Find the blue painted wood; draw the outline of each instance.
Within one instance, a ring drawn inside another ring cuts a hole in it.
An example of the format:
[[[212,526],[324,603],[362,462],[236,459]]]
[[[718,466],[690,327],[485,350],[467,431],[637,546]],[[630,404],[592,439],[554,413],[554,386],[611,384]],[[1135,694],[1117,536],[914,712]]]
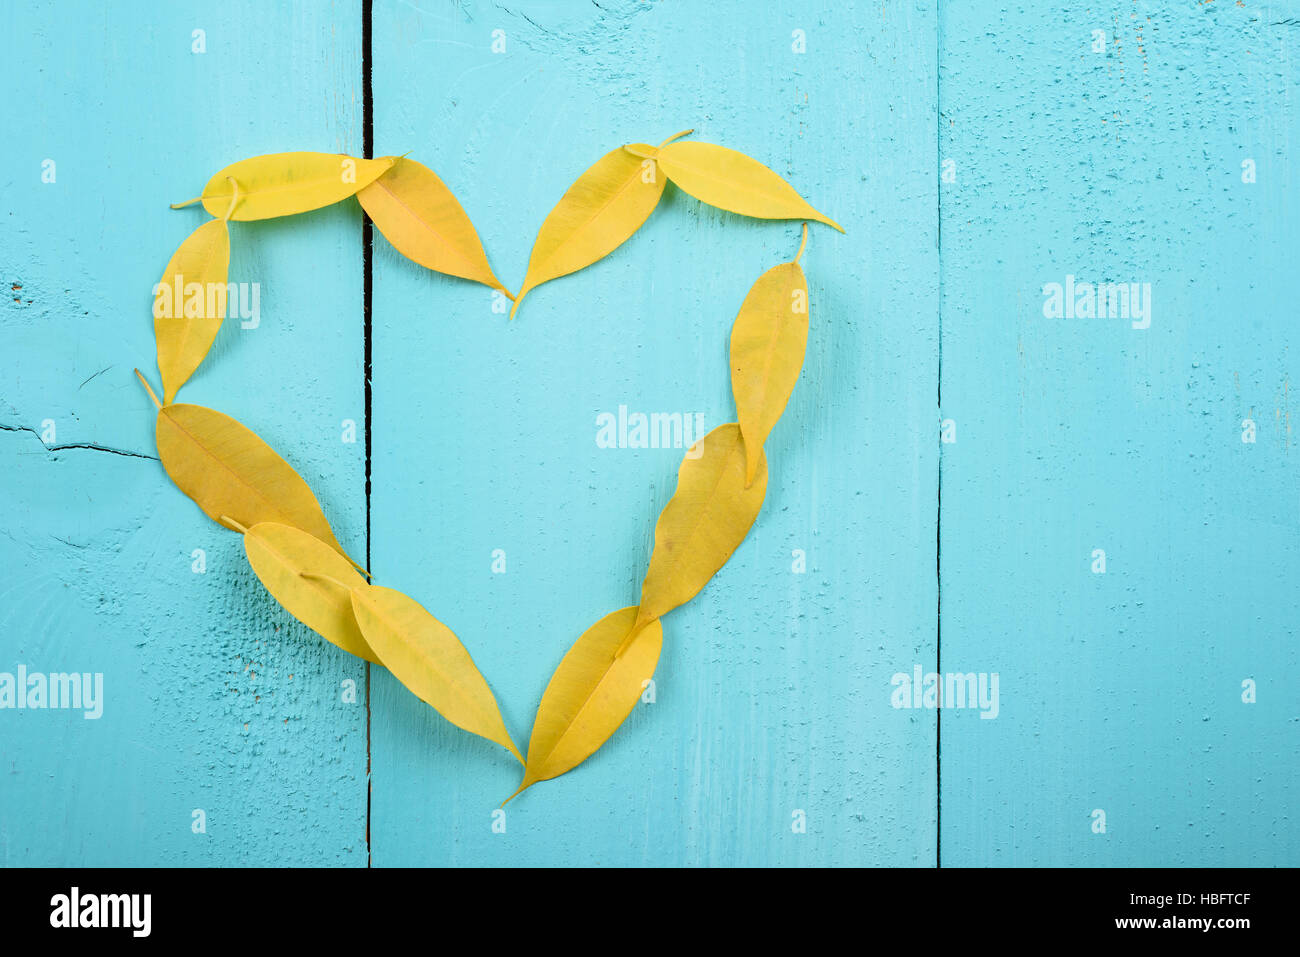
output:
[[[1296,246],[1294,10],[1282,3],[1164,5],[817,3],[779,12],[728,3],[375,3],[373,28],[375,152],[410,153],[439,172],[467,207],[504,282],[518,288],[539,223],[575,177],[610,147],[685,130],[762,158],[849,230],[814,229],[806,256],[813,321],[803,379],[767,447],[773,475],[764,511],[747,541],[698,599],[668,617],[655,694],[590,762],[515,799],[498,834],[491,815],[519,774],[505,754],[450,727],[376,667],[368,702],[363,666],[291,622],[246,571],[238,539],[206,520],[152,462],[152,410],[129,369],[156,375],[147,289],[201,212],[168,210],[231,159],[283,149],[362,150],[361,9],[354,1],[283,10],[243,1],[80,12],[44,3],[0,11],[11,140],[1,155],[0,306],[0,669],[104,673],[104,714],[0,710],[0,864],[508,864],[1236,864],[1296,862],[1295,592],[1297,497],[1289,406],[1295,339],[1287,257]],[[657,513],[672,492],[681,450],[597,448],[595,416],[606,411],[702,413],[709,427],[730,419],[726,333],[753,279],[797,248],[798,225],[754,222],[704,207],[670,186],[659,211],[629,244],[590,269],[536,289],[510,323],[484,288],[426,273],[374,241],[373,565],[379,581],[409,591],[460,634],[491,682],[521,748],[550,672],[583,628],[637,597]],[[181,399],[220,407],[260,432],[308,478],[348,549],[365,552],[361,214],[351,202],[283,222],[235,225],[231,279],[262,284],[258,329],[230,325]],[[892,675],[938,670],[999,675],[999,715],[893,707]],[[1078,281],[1151,283],[1151,321],[1044,317],[1044,285]],[[951,420],[956,442],[936,443],[936,420]],[[207,811],[207,834],[191,832],[193,809]]]
[[[103,673],[103,717],[92,721],[68,711],[0,710],[0,864],[366,864],[364,666],[298,625],[272,601],[246,567],[239,538],[208,521],[170,482],[153,456],[153,407],[130,372],[137,365],[157,383],[149,292],[177,244],[205,218],[197,207],[173,212],[167,202],[188,199],[226,162],[267,151],[309,148],[357,152],[361,144],[359,4],[350,1],[293,11],[255,2],[151,5],[146,16],[88,5],[73,16],[60,4],[7,5],[0,15],[11,140],[0,155],[0,194],[3,198],[0,400],[0,565],[6,573],[0,612],[0,670]],[[231,280],[261,283],[259,328],[227,322],[210,357],[179,398],[220,408],[255,429],[294,464],[317,491],[345,547],[364,550],[363,446],[340,443],[342,419],[362,421],[360,212],[354,202],[292,221],[233,225]],[[363,684],[356,704],[343,704],[339,685],[347,678]],[[205,30],[206,54],[192,53],[192,31]],[[191,572],[195,548],[206,552],[206,574]],[[193,833],[193,810],[206,811],[206,834]],[[53,184],[41,181],[45,159],[55,161]]]
[[[972,710],[944,711],[942,722],[942,855],[944,864],[1295,864],[1300,845],[1294,810],[1300,790],[1296,759],[1297,483],[1289,405],[1295,366],[1295,305],[1289,286],[1300,212],[1290,148],[1298,135],[1293,4],[1165,4],[1138,2],[1085,7],[1066,3],[1003,4],[994,16],[976,4],[942,6],[941,151],[955,166],[955,182],[942,184],[942,414],[956,423],[957,442],[942,446],[942,671],[1000,673],[1000,715],[984,721]],[[1044,318],[1044,285],[1079,281],[1151,284],[1149,328],[1121,318]],[[1257,704],[1242,702],[1246,679],[1257,682]],[[1255,444],[1242,442],[1247,418],[1257,426]],[[1095,811],[1104,811],[1106,832],[1094,833]],[[1247,159],[1254,163],[1256,182],[1242,182]]]
[[[654,704],[640,705],[602,751],[572,773],[529,790],[506,807],[506,833],[493,833],[493,811],[517,786],[521,769],[503,752],[455,730],[377,669],[374,685],[372,854],[375,864],[929,864],[935,857],[934,717],[892,711],[884,674],[934,656],[937,324],[934,13],[927,3],[853,12],[834,2],[764,18],[742,3],[691,5],[617,3],[529,5],[525,15],[485,4],[376,6],[375,152],[410,153],[439,172],[467,208],[503,281],[518,289],[539,224],[575,178],[605,152],[627,141],[657,142],[683,128],[766,161],[847,228],[848,235],[815,226],[806,255],[812,326],[804,375],[767,448],[772,474],[764,510],[747,540],[696,601],[667,617]],[[510,730],[525,748],[535,709],[552,671],[579,633],[607,612],[636,602],[658,512],[672,493],[682,449],[598,449],[595,419],[600,412],[703,412],[709,428],[733,418],[726,353],[730,325],[751,283],[798,248],[799,225],[752,221],[703,206],[670,185],[660,207],[633,240],[594,267],[531,292],[512,323],[493,311],[490,291],[419,270],[378,239],[375,256],[373,569],[380,580],[409,591],[459,634],[494,687]],[[792,550],[806,551],[807,573],[792,574]],[[493,550],[505,551],[506,574],[491,573]],[[804,30],[807,53],[793,53],[793,31]],[[807,833],[793,833],[795,811],[806,815]]]

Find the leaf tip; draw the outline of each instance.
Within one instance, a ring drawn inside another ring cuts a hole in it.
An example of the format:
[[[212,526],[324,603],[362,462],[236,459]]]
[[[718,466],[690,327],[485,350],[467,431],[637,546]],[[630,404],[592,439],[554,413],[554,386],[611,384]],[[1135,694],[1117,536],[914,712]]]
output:
[[[526,773],[524,779],[524,780],[516,791],[511,794],[506,800],[502,802],[501,807],[502,808],[517,796],[529,787],[535,782],[529,779]]]

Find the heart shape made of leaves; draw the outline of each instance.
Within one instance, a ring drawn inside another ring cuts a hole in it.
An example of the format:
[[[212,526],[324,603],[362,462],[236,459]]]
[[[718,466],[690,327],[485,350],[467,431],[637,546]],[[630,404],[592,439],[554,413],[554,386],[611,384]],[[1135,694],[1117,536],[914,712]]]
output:
[[[495,277],[472,222],[435,172],[407,157],[362,158],[324,153],[274,153],[240,161],[215,174],[197,199],[213,216],[180,245],[154,289],[154,319],[163,401],[136,371],[158,410],[155,433],[160,460],[169,476],[210,518],[243,535],[246,558],[263,585],[291,615],[345,651],[386,668],[404,685],[456,726],[499,744],[524,765],[521,790],[571,770],[596,751],[628,716],[654,672],[663,642],[661,616],[693,598],[736,550],[759,513],[768,483],[763,443],[784,410],[801,370],[808,332],[808,290],[801,265],[808,229],[793,260],[768,269],[750,288],[733,326],[730,342],[731,381],[738,421],[719,426],[694,444],[683,459],[675,492],[660,514],[639,604],[607,614],[583,633],[561,660],[540,701],[525,759],[509,735],[490,687],[457,636],[411,597],[369,581],[369,573],[343,551],[309,485],[267,443],[234,419],[210,408],[175,402],[176,393],[206,357],[226,315],[230,222],[292,215],[355,197],[380,231],[405,257],[431,270],[481,283],[514,301],[511,319],[529,290],[592,264],[628,240],[656,208],[668,180],[705,203],[754,218],[817,220],[844,231],[805,201],[781,176],[742,153],[712,144],[681,140],[689,130],[654,146],[633,143],[610,151],[579,177],[542,224],[517,297]]]

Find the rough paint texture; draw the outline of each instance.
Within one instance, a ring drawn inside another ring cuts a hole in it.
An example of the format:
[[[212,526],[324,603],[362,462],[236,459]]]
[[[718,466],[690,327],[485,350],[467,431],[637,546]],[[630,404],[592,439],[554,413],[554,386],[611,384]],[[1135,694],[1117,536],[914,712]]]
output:
[[[749,537],[698,599],[667,616],[654,695],[587,764],[512,801],[505,833],[493,832],[493,809],[518,786],[518,765],[496,747],[453,729],[378,668],[366,670],[281,612],[246,567],[238,538],[209,522],[152,461],[153,408],[129,371],[138,364],[156,382],[148,288],[201,213],[168,210],[233,159],[294,148],[360,153],[363,127],[360,3],[287,8],[241,0],[221,6],[164,4],[143,18],[12,5],[0,12],[13,141],[0,158],[0,281],[0,568],[0,670],[104,671],[104,718],[54,711],[0,711],[0,864],[708,864],[1295,863],[1296,482],[1289,414],[1297,195],[1286,152],[1296,137],[1294,27],[1281,4],[1069,4],[802,3],[781,11],[740,3],[375,3],[373,30],[374,154],[409,153],[439,173],[472,218],[499,278],[517,290],[538,226],[575,177],[610,147],[685,130],[759,157],[848,230],[814,227],[803,259],[812,309],[805,372],[768,444],[768,501]],[[371,562],[379,582],[408,591],[459,635],[490,682],[515,740],[526,740],[536,703],[563,651],[596,619],[636,600],[659,510],[671,494],[682,450],[598,448],[598,412],[703,412],[705,429],[732,420],[726,335],[751,283],[798,248],[799,224],[752,222],[702,205],[669,185],[659,209],[631,241],[594,267],[535,289],[510,323],[486,288],[422,271],[374,238]],[[231,280],[261,283],[261,325],[228,324],[182,398],[233,414],[277,448],[313,486],[345,549],[365,554],[362,262],[359,209],[354,200],[291,220],[233,226]],[[940,668],[1001,674],[1000,717],[890,707],[892,674]],[[1153,322],[1044,319],[1042,285],[1081,280],[1151,282]],[[1241,704],[1241,679],[1258,681],[1259,704]],[[1255,445],[1240,442],[1244,418],[1259,423]],[[957,442],[939,444],[940,420],[953,420]],[[1093,810],[1106,810],[1108,834],[1091,833]],[[1106,549],[1107,573],[1089,571],[1095,548]]]
[[[6,577],[0,615],[0,670],[103,671],[106,702],[99,721],[57,711],[0,711],[0,864],[366,864],[365,667],[302,628],[275,605],[246,566],[239,537],[213,524],[171,484],[153,456],[153,406],[130,372],[137,365],[157,384],[149,291],[173,250],[205,216],[197,207],[173,212],[167,203],[191,198],[217,167],[244,156],[293,147],[358,152],[361,144],[359,3],[341,3],[295,14],[251,2],[215,8],[168,4],[139,19],[90,8],[72,19],[54,5],[4,8],[0,30],[15,43],[3,66],[12,128],[23,133],[3,154],[4,230],[0,237],[3,288],[22,286],[0,305],[0,502],[0,563]],[[279,450],[314,488],[345,547],[364,552],[363,446],[340,443],[342,419],[363,420],[359,213],[343,206],[303,216],[301,223],[234,224],[230,278],[261,283],[261,324],[252,330],[230,320],[182,397],[236,416]],[[54,423],[54,444],[103,447],[42,450],[45,419]],[[207,54],[191,54],[191,32],[206,29]],[[357,704],[343,704],[341,683],[357,682]],[[206,574],[191,572],[195,548],[206,553]],[[45,158],[55,160],[55,183],[40,180]],[[206,834],[193,833],[194,810],[206,813]]]
[[[942,415],[956,422],[958,441],[942,447],[942,671],[1001,671],[1003,707],[998,720],[982,721],[972,712],[945,713],[942,731],[942,855],[944,864],[1228,865],[1296,863],[1300,852],[1296,719],[1298,482],[1287,403],[1297,340],[1293,276],[1300,210],[1290,146],[1298,140],[1296,42],[1294,4],[1218,3],[1006,4],[993,31],[978,4],[944,4],[941,26],[941,157],[955,161],[956,183],[942,183]],[[1044,284],[1078,281],[1151,283],[1151,326],[1140,330],[1121,318],[1044,318]],[[1241,702],[1245,678],[1258,683],[1257,704]],[[1247,417],[1259,423],[1256,443],[1241,441]],[[1243,159],[1256,163],[1257,182],[1242,183]],[[1106,552],[1106,573],[1092,573],[1096,548]],[[1095,810],[1106,812],[1106,834],[1091,830]],[[1093,30],[1105,31],[1105,53],[1093,52]]]

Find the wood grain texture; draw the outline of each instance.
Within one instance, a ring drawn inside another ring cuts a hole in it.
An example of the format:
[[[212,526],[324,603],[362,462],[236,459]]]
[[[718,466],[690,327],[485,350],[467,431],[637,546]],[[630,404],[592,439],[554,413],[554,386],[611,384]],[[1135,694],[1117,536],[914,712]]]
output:
[[[507,806],[506,834],[493,833],[492,811],[518,786],[518,769],[493,747],[466,739],[381,673],[374,680],[372,852],[378,864],[931,864],[935,842],[934,718],[891,710],[887,674],[934,657],[937,322],[934,15],[931,3],[852,9],[829,2],[786,15],[756,18],[744,3],[697,4],[530,5],[525,15],[487,4],[411,4],[375,12],[375,152],[414,154],[445,179],[474,221],[503,283],[517,289],[538,227],[577,175],[620,142],[657,142],[684,128],[764,161],[849,232],[814,225],[807,252],[811,330],[803,376],[767,447],[771,475],[765,507],[747,540],[697,599],[666,617],[654,704],[640,704],[602,751],[566,776],[534,786]],[[599,449],[595,418],[601,411],[704,412],[707,429],[735,418],[729,391],[728,332],[747,291],[763,271],[794,256],[800,225],[754,221],[704,206],[670,185],[648,224],[604,261],[532,291],[511,323],[491,311],[491,292],[419,270],[376,240],[373,552],[377,578],[413,594],[458,633],[493,686],[512,734],[523,741],[550,674],[581,631],[607,613],[636,601],[658,513],[672,492],[682,449]],[[806,30],[808,53],[793,54],[791,32]],[[792,574],[793,549],[807,552],[807,573]],[[491,573],[493,549],[505,550],[507,573]],[[792,833],[793,812],[805,812],[808,833]],[[491,53],[494,30],[504,31],[505,53]]]
[[[103,672],[105,713],[95,722],[68,711],[0,711],[0,864],[366,864],[364,667],[297,624],[267,596],[244,562],[239,536],[214,525],[170,482],[153,456],[154,408],[131,374],[137,365],[156,383],[150,290],[174,249],[205,214],[166,207],[196,194],[214,171],[235,158],[288,148],[360,150],[360,5],[349,1],[296,11],[252,2],[160,5],[143,18],[89,5],[73,16],[59,4],[6,5],[0,27],[10,44],[3,67],[12,141],[0,160],[5,229],[0,239],[6,297],[0,308],[0,458],[0,564],[6,571],[0,614],[0,669]],[[341,444],[341,419],[362,420],[360,213],[354,202],[287,222],[233,224],[230,279],[260,283],[260,326],[246,330],[230,319],[182,398],[231,413],[263,435],[311,483],[346,548],[364,553],[363,446]],[[339,685],[350,678],[360,686],[357,704],[343,704]],[[56,424],[55,448],[45,449],[39,435],[47,418]],[[192,833],[192,810],[206,811],[207,834]],[[193,549],[206,550],[206,574],[191,572]],[[193,30],[206,30],[206,54],[191,53]],[[55,160],[55,183],[42,183],[42,160]]]
[[[1289,402],[1297,333],[1289,282],[1300,220],[1291,147],[1300,132],[1294,101],[1297,30],[1285,4],[1163,4],[1139,2],[1085,8],[1065,3],[999,4],[992,33],[989,11],[966,4],[944,5],[941,26],[941,156],[955,162],[956,181],[942,187],[943,415],[956,423],[957,443],[942,446],[942,670],[1001,673],[1001,714],[989,722],[971,711],[945,711],[941,728],[943,864],[1235,865],[1296,863],[1300,839],[1294,815],[1300,784],[1296,755],[1297,475]],[[1077,281],[1151,283],[1150,328],[1117,318],[1044,318],[1044,284]],[[1258,703],[1242,703],[1244,679],[1257,682]],[[1259,424],[1256,443],[1241,441],[1247,417]],[[1243,159],[1256,162],[1257,182],[1242,183]],[[1106,573],[1093,574],[1094,548],[1105,551]],[[1092,832],[1094,810],[1106,812],[1106,834]],[[1105,31],[1105,52],[1093,52],[1093,30]]]

